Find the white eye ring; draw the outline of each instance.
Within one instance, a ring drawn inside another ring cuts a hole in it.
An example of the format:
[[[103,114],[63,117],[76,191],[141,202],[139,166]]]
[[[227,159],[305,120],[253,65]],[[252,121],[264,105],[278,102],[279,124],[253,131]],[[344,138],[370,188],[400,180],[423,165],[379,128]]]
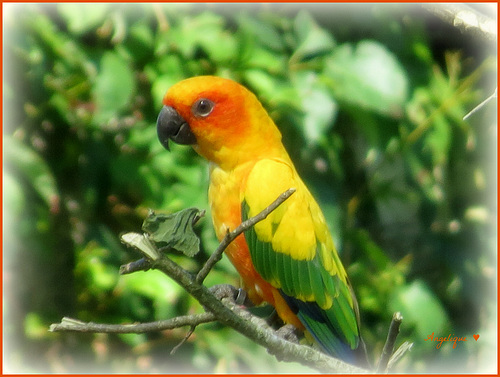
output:
[[[215,106],[214,102],[208,99],[204,98],[197,100],[193,105],[191,110],[194,116],[204,118],[208,116],[213,110]]]

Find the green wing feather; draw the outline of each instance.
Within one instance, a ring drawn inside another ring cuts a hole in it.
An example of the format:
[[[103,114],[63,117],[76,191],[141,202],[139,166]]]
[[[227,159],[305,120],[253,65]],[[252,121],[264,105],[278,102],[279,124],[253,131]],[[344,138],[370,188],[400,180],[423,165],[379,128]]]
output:
[[[360,342],[357,307],[344,269],[339,259],[319,208],[307,189],[296,175],[295,171],[287,165],[279,162],[268,160],[265,165],[254,167],[262,170],[249,176],[242,202],[242,221],[255,215],[266,207],[281,193],[291,187],[295,187],[297,191],[265,220],[245,232],[245,236],[255,269],[263,278],[280,291],[288,304],[321,347],[328,353],[346,359],[351,359],[352,351],[358,348]],[[286,221],[287,227],[293,227],[287,231],[279,227]],[[284,233],[293,239],[282,239]],[[289,221],[292,216],[298,216],[295,221]],[[255,194],[257,184],[259,195]]]

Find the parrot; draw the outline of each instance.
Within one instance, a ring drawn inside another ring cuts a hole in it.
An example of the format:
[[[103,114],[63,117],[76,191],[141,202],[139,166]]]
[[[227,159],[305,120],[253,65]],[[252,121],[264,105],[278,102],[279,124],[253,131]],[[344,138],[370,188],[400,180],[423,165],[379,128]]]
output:
[[[163,106],[157,118],[157,132],[160,143],[169,151],[169,140],[181,145],[191,145],[195,151],[209,162],[209,179],[208,198],[215,233],[219,240],[247,219],[257,215],[288,189],[294,188],[295,192],[265,219],[238,236],[224,252],[239,274],[249,298],[256,305],[265,302],[271,304],[284,323],[291,324],[307,335],[325,353],[354,364],[363,364],[367,354],[360,333],[360,318],[358,304],[346,272],[339,257],[322,211],[298,173],[282,142],[282,134],[256,96],[244,86],[232,80],[215,76],[195,76],[181,81],[170,87],[163,98]]]

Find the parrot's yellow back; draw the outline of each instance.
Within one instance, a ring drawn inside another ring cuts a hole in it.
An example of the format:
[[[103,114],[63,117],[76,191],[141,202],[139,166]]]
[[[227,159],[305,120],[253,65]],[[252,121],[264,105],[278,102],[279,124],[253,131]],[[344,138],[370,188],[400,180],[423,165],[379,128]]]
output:
[[[243,221],[259,213],[290,187],[297,191],[265,219],[233,241],[225,252],[241,276],[250,298],[257,304],[264,300],[274,306],[278,314],[284,321],[309,332],[325,352],[355,363],[360,342],[358,310],[356,300],[320,208],[298,174],[281,141],[281,134],[256,97],[248,90],[234,81],[210,76],[203,76],[184,80],[173,86],[164,97],[164,107],[158,118],[158,134],[161,142],[168,148],[169,139],[181,144],[191,144],[198,153],[210,161],[209,199],[216,234],[220,240]]]

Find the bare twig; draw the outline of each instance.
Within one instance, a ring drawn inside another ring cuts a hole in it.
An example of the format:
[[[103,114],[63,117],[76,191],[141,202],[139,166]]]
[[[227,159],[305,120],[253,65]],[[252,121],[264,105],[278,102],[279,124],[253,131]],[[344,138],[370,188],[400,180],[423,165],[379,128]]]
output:
[[[469,113],[466,114],[463,118],[464,122],[466,120],[472,115],[478,111],[482,108],[489,102],[494,99],[497,98],[497,88],[495,88],[494,92],[487,98],[478,105],[472,109]]]
[[[227,233],[215,251],[210,257],[202,268],[198,273],[196,277],[196,282],[201,284],[215,264],[220,260],[224,251],[233,240],[242,233],[264,219],[273,211],[293,194],[297,190],[294,188],[290,188],[279,196],[277,199],[261,212],[255,216],[241,223],[237,228],[232,231]]]
[[[145,258],[141,258],[141,259],[134,261],[124,265],[120,266],[119,273],[121,275],[129,274],[134,272],[141,271],[146,271],[151,268],[151,262]]]
[[[196,326],[194,325],[192,326],[191,326],[189,330],[181,341],[171,350],[170,354],[173,355],[189,338],[194,332],[196,328]]]
[[[171,319],[152,322],[120,325],[112,324],[101,324],[90,322],[85,322],[70,318],[64,317],[60,323],[51,325],[48,331],[55,332],[66,331],[100,333],[143,333],[147,332],[168,330],[185,326],[196,326],[200,324],[217,321],[216,316],[209,312],[204,313],[176,317]]]
[[[394,347],[397,337],[399,333],[399,329],[402,322],[403,318],[400,312],[396,312],[393,316],[389,329],[387,337],[377,369],[377,373],[383,373],[387,371],[387,366],[390,358],[393,353]]]

